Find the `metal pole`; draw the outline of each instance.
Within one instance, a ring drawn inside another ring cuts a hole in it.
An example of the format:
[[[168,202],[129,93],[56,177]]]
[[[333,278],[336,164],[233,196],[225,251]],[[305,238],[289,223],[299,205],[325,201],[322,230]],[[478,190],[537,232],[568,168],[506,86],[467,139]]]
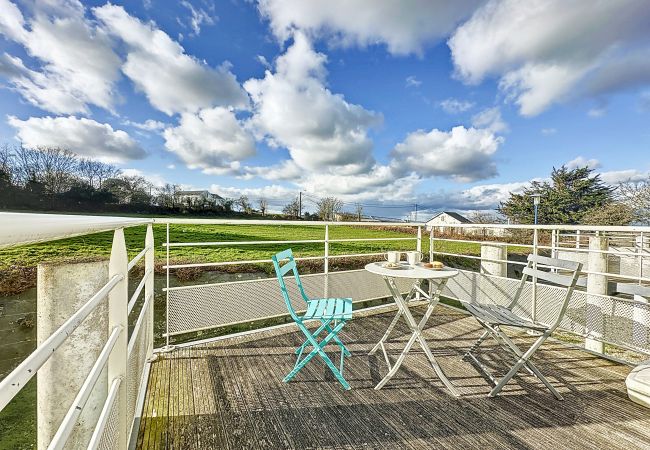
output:
[[[299,213],[298,218],[302,217],[302,191],[299,191]]]
[[[532,280],[532,310],[531,314],[533,322],[536,320],[537,302],[537,278],[535,275]],[[536,257],[538,254],[538,229],[536,228],[534,229],[533,244],[533,253]],[[533,260],[533,269],[537,270],[537,262]]]
[[[538,221],[538,205],[536,202],[534,205],[534,224],[537,225]]]
[[[329,270],[329,225],[325,225],[324,261],[324,275],[325,273],[324,282],[324,297],[327,298],[329,297],[329,282],[328,278]]]
[[[145,248],[148,248],[147,253],[145,255],[145,274],[149,273],[148,279],[145,283],[145,302],[150,296],[152,298],[146,318],[146,322],[147,326],[146,330],[148,343],[147,350],[147,358],[151,357],[153,350],[153,345],[154,307],[154,303],[153,299],[154,295],[154,278],[155,254],[154,256],[155,246],[152,225],[147,225],[145,244]]]
[[[169,267],[170,263],[170,225],[168,222],[166,225],[166,288],[166,321],[165,319],[166,327],[166,349],[169,349],[169,305],[170,271]]]

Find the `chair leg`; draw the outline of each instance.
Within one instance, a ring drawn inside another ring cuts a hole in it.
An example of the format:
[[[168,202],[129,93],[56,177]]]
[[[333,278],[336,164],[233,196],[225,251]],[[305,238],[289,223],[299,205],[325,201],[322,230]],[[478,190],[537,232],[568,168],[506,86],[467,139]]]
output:
[[[309,342],[314,348],[304,359],[297,364],[289,374],[285,377],[283,381],[286,382],[290,381],[314,356],[319,355],[345,389],[349,390],[350,386],[328,356],[323,350],[323,349],[336,335],[343,327],[345,325],[345,321],[340,321],[324,339],[319,343],[304,325],[298,324],[301,329],[306,336]]]
[[[558,400],[563,400],[563,398],[534,365],[528,361],[529,359],[548,337],[551,333],[547,331],[524,353],[520,356],[518,361],[511,369],[498,383],[492,390],[489,395],[489,397],[495,397],[502,389],[509,380],[524,366],[528,366]],[[522,353],[514,343],[512,345],[516,348],[519,353]],[[505,338],[509,341],[509,338]]]
[[[318,337],[321,332],[325,330],[329,333],[333,332],[329,325],[332,321],[321,320],[321,324],[317,330],[313,334],[314,337]],[[333,339],[337,345],[341,348],[343,352],[345,352],[346,356],[351,356],[351,353],[338,337],[335,335]],[[307,340],[297,348],[294,353],[297,354],[302,353],[307,346],[312,344]]]
[[[558,400],[563,400],[562,396],[555,388],[529,359],[532,353],[526,359],[524,363],[524,367],[528,368],[551,392]],[[508,345],[513,353],[517,355],[520,358],[524,357],[523,353],[505,333],[501,333],[501,337]],[[539,341],[538,347],[550,336],[550,332],[545,332],[534,345]]]
[[[472,356],[472,353],[476,351],[484,341],[490,334],[490,332],[486,330],[473,345],[463,356],[462,359],[464,360],[467,358]]]

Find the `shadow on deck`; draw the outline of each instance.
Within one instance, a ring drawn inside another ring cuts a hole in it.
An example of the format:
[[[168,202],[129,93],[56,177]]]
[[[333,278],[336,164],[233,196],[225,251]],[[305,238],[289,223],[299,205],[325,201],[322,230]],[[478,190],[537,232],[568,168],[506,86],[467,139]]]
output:
[[[627,400],[624,381],[631,368],[549,340],[533,359],[566,399],[558,402],[539,381],[523,371],[511,381],[498,399],[485,398],[491,387],[473,366],[461,360],[461,355],[479,335],[479,326],[473,319],[450,308],[439,307],[433,315],[425,334],[441,366],[463,395],[460,399],[452,397],[435,375],[422,351],[416,345],[399,372],[380,392],[373,389],[387,369],[380,352],[370,358],[367,353],[380,338],[395,311],[355,318],[344,330],[343,337],[351,351],[344,374],[352,387],[351,391],[344,391],[321,361],[314,358],[289,385],[280,381],[293,366],[293,350],[301,342],[301,334],[291,327],[179,349],[161,357],[152,364],[137,444],[138,448],[254,449],[363,448],[399,449],[414,448],[648,448],[650,441],[650,411]],[[483,346],[482,361],[500,376],[512,363],[492,340]],[[397,327],[397,340],[389,348],[391,354],[398,355],[409,335],[405,323]],[[525,345],[531,338],[524,334],[516,343]]]

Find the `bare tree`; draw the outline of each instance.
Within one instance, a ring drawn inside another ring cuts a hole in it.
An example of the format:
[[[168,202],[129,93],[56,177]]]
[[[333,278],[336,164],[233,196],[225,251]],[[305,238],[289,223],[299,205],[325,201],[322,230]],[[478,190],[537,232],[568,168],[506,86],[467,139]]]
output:
[[[480,224],[494,224],[501,223],[504,221],[495,215],[497,214],[492,214],[488,212],[482,211],[474,211],[469,218],[473,223]]]
[[[362,220],[363,211],[363,207],[360,203],[356,203],[355,207],[355,211],[357,218],[357,219],[360,223]]]
[[[7,182],[12,183],[14,176],[14,157],[13,150],[8,144],[4,144],[0,146],[0,174],[3,174]]]
[[[241,195],[237,201],[236,203],[240,210],[240,211],[245,213],[246,214],[251,214],[252,210],[252,207],[249,201],[248,196],[244,195]]]
[[[77,169],[78,160],[75,154],[64,149],[53,147],[40,147],[33,149],[19,146],[14,148],[13,152],[14,170],[18,182],[24,185],[35,182],[42,184],[45,193],[50,194],[58,194],[64,192],[73,184]]]
[[[259,206],[262,216],[265,216],[268,206],[268,202],[266,198],[260,198],[259,201]]]
[[[157,194],[157,201],[159,205],[165,207],[170,208],[174,208],[176,205],[176,201],[177,193],[179,189],[178,185],[168,183],[158,189]]]
[[[335,216],[341,211],[343,205],[342,201],[334,197],[327,197],[322,199],[317,202],[318,214],[321,220],[335,220]]]
[[[292,201],[283,208],[282,212],[286,215],[293,217],[298,218],[300,213],[300,205],[298,197],[295,197]]]
[[[99,189],[106,179],[118,177],[121,173],[120,169],[113,165],[89,159],[80,159],[78,165],[78,171],[79,177],[95,189]]]
[[[650,178],[639,181],[629,181],[620,183],[616,191],[619,199],[627,204],[633,210],[636,220],[646,224],[650,224]]]

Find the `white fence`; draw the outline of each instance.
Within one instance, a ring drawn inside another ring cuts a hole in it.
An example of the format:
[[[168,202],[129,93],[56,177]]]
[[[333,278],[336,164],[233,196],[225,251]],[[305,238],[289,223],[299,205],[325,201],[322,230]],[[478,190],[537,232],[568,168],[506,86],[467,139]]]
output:
[[[107,282],[56,331],[0,383],[0,411],[4,408],[104,299],[108,298],[108,339],[51,441],[50,448],[62,448],[72,431],[98,379],[103,376],[108,377],[108,388],[88,448],[124,448],[137,433],[139,400],[146,389],[148,362],[153,353],[154,285],[154,245],[152,223],[166,228],[166,240],[163,244],[166,253],[165,332],[167,346],[171,336],[229,325],[287,315],[274,276],[253,280],[179,286],[170,286],[171,271],[191,267],[212,267],[269,263],[271,254],[265,259],[230,261],[219,260],[173,264],[173,249],[198,247],[231,248],[273,244],[285,248],[295,244],[322,246],[322,253],[296,259],[323,261],[323,272],[303,276],[307,294],[314,297],[331,296],[352,297],[355,302],[384,298],[387,294],[382,279],[361,269],[332,271],[332,262],[340,258],[383,258],[385,247],[399,245],[401,250],[419,250],[429,254],[430,259],[445,259],[454,264],[464,261],[460,275],[449,282],[443,295],[456,300],[504,302],[512,294],[517,267],[522,266],[525,253],[545,254],[572,259],[585,259],[582,287],[574,293],[569,309],[562,323],[562,329],[599,343],[605,342],[650,355],[650,307],[646,299],[650,296],[650,227],[582,227],[467,225],[472,228],[499,229],[499,233],[463,234],[461,225],[451,225],[457,232],[443,235],[436,228],[423,240],[423,224],[341,223],[262,221],[159,219],[139,220],[109,218],[104,222],[99,218],[49,216],[41,219],[55,224],[43,231],[32,220],[40,221],[42,216],[21,215],[20,220],[0,222],[0,247],[113,229],[114,235]],[[279,225],[290,237],[293,225],[321,227],[324,235],[319,239],[256,240],[184,242],[171,238],[184,225]],[[561,294],[559,288],[529,282],[524,313],[539,319],[550,313]],[[342,226],[374,228],[386,226],[410,229],[408,236],[331,239],[330,230]],[[128,261],[123,228],[147,223],[145,246],[134,259]],[[372,242],[378,251],[344,254],[333,253],[332,246],[347,242]],[[144,259],[144,275],[129,298],[127,287],[128,272]],[[140,311],[132,331],[128,336],[128,317],[133,311]]]
[[[6,246],[43,241],[100,231],[115,230],[109,264],[108,281],[93,295],[14,370],[0,382],[0,412],[18,393],[57,353],[79,327],[108,298],[107,309],[108,337],[97,359],[90,369],[83,383],[63,417],[46,417],[38,419],[60,422],[53,436],[46,437],[47,443],[39,436],[39,446],[55,449],[64,448],[73,434],[82,413],[101,377],[107,377],[108,387],[98,419],[87,445],[92,449],[126,449],[137,408],[137,398],[146,382],[147,360],[153,353],[154,242],[151,221],[103,218],[72,218],[53,215],[37,215],[43,218],[45,228],[39,230],[27,214],[3,215],[0,231],[0,246]],[[148,222],[144,248],[134,259],[128,261],[123,227],[135,226]],[[128,297],[128,273],[143,258],[145,262],[145,274],[132,296]],[[140,312],[130,336],[128,332],[129,314],[136,302],[141,303]],[[41,382],[55,383],[60,380],[42,380]],[[16,232],[21,227],[25,230],[24,234]],[[47,224],[56,224],[48,228]]]

